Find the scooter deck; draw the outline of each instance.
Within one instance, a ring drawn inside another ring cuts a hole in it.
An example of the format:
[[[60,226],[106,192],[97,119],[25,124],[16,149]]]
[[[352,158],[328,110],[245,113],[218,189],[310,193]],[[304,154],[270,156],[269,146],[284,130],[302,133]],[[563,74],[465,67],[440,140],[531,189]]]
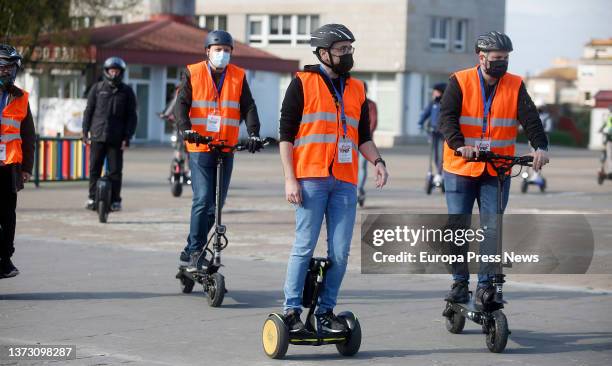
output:
[[[328,333],[319,334],[313,331],[305,331],[298,334],[289,334],[289,343],[296,345],[308,345],[317,346],[321,345],[342,343],[346,341],[349,335],[345,333],[334,334]]]

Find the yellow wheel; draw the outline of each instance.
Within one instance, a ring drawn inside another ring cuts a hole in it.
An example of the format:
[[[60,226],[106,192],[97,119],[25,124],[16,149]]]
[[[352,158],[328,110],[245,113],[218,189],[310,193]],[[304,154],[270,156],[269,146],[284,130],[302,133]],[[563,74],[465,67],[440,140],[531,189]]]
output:
[[[280,359],[285,356],[288,346],[288,330],[282,318],[279,314],[270,314],[264,323],[262,334],[262,343],[264,351],[268,357],[275,359]]]

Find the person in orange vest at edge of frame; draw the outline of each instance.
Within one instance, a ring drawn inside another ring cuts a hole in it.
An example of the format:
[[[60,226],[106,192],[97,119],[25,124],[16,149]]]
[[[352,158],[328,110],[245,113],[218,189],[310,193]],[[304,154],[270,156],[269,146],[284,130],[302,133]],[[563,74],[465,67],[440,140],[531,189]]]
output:
[[[328,333],[339,333],[346,330],[346,326],[333,313],[341,283],[345,274],[355,220],[357,201],[358,157],[360,151],[375,167],[376,186],[380,188],[386,184],[388,176],[385,164],[371,138],[368,106],[363,82],[351,77],[349,73],[353,65],[354,37],[350,30],[339,24],[326,24],[311,33],[310,45],[321,64],[305,66],[290,83],[282,105],[279,130],[280,134],[280,153],[284,171],[286,200],[295,206],[296,228],[294,242],[288,263],[284,288],[284,317],[290,333],[303,331],[306,325],[300,320],[302,292],[307,270],[315,248],[324,216],[327,228],[327,256],[331,260],[318,301],[316,313],[319,329]]]
[[[509,55],[513,48],[510,38],[505,34],[493,31],[479,36],[474,49],[480,62],[477,66],[454,73],[451,77],[442,98],[439,125],[445,140],[443,160],[445,193],[449,215],[465,215],[465,220],[472,215],[473,203],[477,201],[485,239],[479,246],[482,254],[496,254],[497,188],[497,174],[489,164],[465,161],[484,151],[490,151],[497,154],[515,156],[515,142],[520,122],[535,151],[530,154],[534,157],[533,168],[537,171],[548,162],[548,141],[536,107],[527,92],[521,77],[507,72]],[[469,299],[468,283],[469,273],[466,262],[453,264],[452,268],[454,284],[444,300],[459,303],[467,303]],[[496,266],[489,263],[480,266],[475,302],[480,304],[488,302],[482,295],[493,294],[492,283]],[[506,179],[503,188],[502,209],[507,206],[511,179]],[[460,250],[467,251],[467,246],[462,246]],[[461,156],[455,156],[455,151],[461,152]]]
[[[358,185],[358,203],[360,207],[363,207],[365,200],[366,195],[365,188],[367,177],[368,160],[361,154],[359,154],[359,162]],[[368,104],[370,124],[370,132],[372,140],[377,127],[378,121],[378,115],[377,106],[375,102],[367,97],[368,93],[368,85],[364,80],[364,85],[366,96],[366,100]]]
[[[29,94],[25,91],[14,85],[16,76],[21,67],[22,57],[14,47],[4,44],[0,44],[0,113],[1,117],[0,126],[0,278],[6,278],[13,277],[19,274],[19,270],[15,267],[11,260],[15,250],[14,245],[16,222],[16,215],[17,193],[31,177],[34,161],[35,143],[36,139],[34,125],[28,99]]]
[[[194,130],[203,136],[211,136],[216,140],[224,140],[225,145],[234,145],[238,143],[240,121],[245,120],[249,138],[246,144],[248,152],[255,153],[263,147],[263,143],[259,136],[260,124],[256,106],[247,81],[245,71],[239,67],[229,63],[234,47],[234,41],[229,32],[215,29],[208,34],[205,43],[207,60],[188,66],[182,74],[174,113],[181,136],[187,130]],[[187,243],[179,257],[179,266],[184,266],[188,272],[197,269],[197,260],[207,239],[207,235],[213,226],[215,218],[216,164],[217,152],[211,152],[208,146],[187,141],[193,193],[190,227]],[[233,165],[233,156],[226,156],[223,160],[224,166],[221,205],[225,202],[230,182]]]

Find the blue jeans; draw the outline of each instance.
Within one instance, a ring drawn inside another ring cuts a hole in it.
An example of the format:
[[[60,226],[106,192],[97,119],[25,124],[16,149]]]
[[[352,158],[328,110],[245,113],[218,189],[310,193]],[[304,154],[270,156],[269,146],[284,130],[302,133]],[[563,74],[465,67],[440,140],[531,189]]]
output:
[[[285,311],[292,309],[301,310],[302,294],[307,270],[315,249],[324,217],[326,221],[328,246],[327,255],[332,263],[327,272],[325,277],[322,291],[319,295],[317,313],[324,313],[332,310],[335,306],[340,286],[346,270],[356,213],[356,185],[338,180],[333,177],[324,178],[309,178],[299,179],[303,199],[302,206],[296,207],[296,236],[288,263],[286,279],[284,287],[285,299],[284,307]]]
[[[361,154],[359,154],[359,160],[358,181],[358,191],[360,195],[365,195],[365,186],[367,178],[367,176],[368,160]]]
[[[201,250],[206,242],[208,233],[213,226],[215,220],[216,198],[216,183],[217,169],[216,165],[217,153],[201,152],[191,152],[189,155],[189,164],[191,172],[192,189],[193,193],[190,226],[190,232],[187,238],[187,244],[184,251],[188,254]],[[226,155],[223,159],[224,168],[223,171],[223,180],[221,190],[222,197],[221,202],[223,207],[226,198],[230,182],[233,165],[233,155]]]
[[[479,204],[480,224],[484,229],[485,240],[480,245],[480,254],[496,254],[497,212],[497,177],[489,175],[486,171],[479,177],[467,177],[454,174],[444,171],[445,194],[449,215],[471,215],[475,201]],[[453,265],[453,277],[455,281],[469,280],[469,272],[467,268],[467,263]],[[494,272],[494,266],[482,265],[478,274],[478,283],[488,282],[492,279]],[[507,177],[504,182],[502,200],[502,213],[506,206],[508,201],[511,177]],[[463,245],[462,249],[467,250],[467,246]]]
[[[443,161],[442,156],[443,158],[443,146],[444,140],[443,135],[439,132],[433,131],[430,137],[434,156],[433,160],[438,174],[443,174],[443,168],[442,170]]]

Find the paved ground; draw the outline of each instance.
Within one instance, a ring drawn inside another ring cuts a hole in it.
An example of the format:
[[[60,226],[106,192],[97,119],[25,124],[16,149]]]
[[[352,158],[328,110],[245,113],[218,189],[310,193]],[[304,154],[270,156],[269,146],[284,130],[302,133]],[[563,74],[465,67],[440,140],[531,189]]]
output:
[[[209,308],[199,290],[190,295],[180,295],[174,275],[176,258],[188,230],[190,192],[178,199],[171,197],[166,179],[170,149],[138,147],[127,154],[123,212],[111,214],[108,225],[98,224],[94,214],[84,211],[85,183],[47,183],[37,190],[29,186],[19,197],[17,250],[15,261],[23,273],[16,278],[0,281],[0,344],[77,344],[79,359],[68,364],[252,364],[376,363],[381,364],[471,364],[514,363],[540,365],[610,365],[612,357],[612,322],[608,314],[612,301],[612,275],[514,276],[505,293],[510,303],[506,310],[512,332],[506,354],[490,355],[477,326],[469,324],[464,335],[452,335],[445,330],[441,315],[448,280],[443,276],[360,276],[357,225],[350,266],[338,309],[351,309],[359,315],[364,331],[364,342],[357,359],[342,360],[332,347],[290,347],[285,363],[268,360],[260,349],[260,329],[267,313],[280,309],[285,262],[292,242],[293,211],[284,201],[281,171],[276,150],[258,155],[241,154],[236,161],[233,182],[224,217],[229,228],[230,246],[224,253],[228,293],[222,309]],[[547,170],[549,193],[531,192],[525,195],[518,193],[518,183],[513,186],[509,213],[557,213],[612,214],[612,184],[596,185],[597,153],[562,148],[553,153],[553,162]],[[381,191],[371,189],[363,213],[398,212],[429,213],[446,211],[442,194],[427,196],[423,193],[423,178],[427,163],[423,145],[384,152],[392,175],[388,187]],[[610,240],[602,240],[598,255],[610,256]]]

